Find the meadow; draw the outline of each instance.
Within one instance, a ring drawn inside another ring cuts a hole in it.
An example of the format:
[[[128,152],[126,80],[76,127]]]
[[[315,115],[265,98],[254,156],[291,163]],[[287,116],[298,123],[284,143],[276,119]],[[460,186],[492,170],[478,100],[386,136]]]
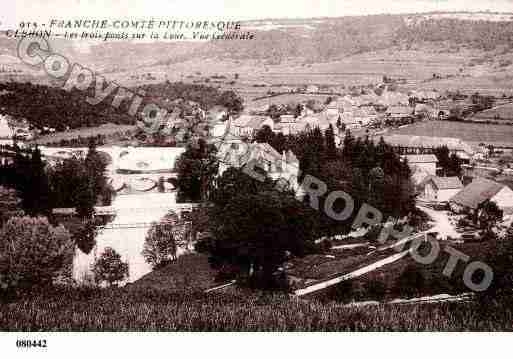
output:
[[[423,121],[387,132],[387,135],[395,134],[440,137],[455,137],[476,145],[482,142],[491,144],[496,143],[513,143],[513,126],[508,125],[482,124],[465,122],[443,121]]]
[[[513,330],[513,302],[511,296],[483,304],[479,302],[402,305],[376,305],[361,307],[344,305],[336,302],[324,303],[291,298],[284,295],[263,293],[248,295],[218,294],[192,294],[184,295],[159,291],[133,291],[122,289],[76,291],[49,294],[0,305],[0,329],[7,331],[238,331],[508,331]]]

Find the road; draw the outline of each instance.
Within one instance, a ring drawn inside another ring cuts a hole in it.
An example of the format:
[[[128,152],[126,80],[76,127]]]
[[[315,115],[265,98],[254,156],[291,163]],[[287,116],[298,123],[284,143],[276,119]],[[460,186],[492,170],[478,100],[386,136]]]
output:
[[[393,255],[351,272],[335,278],[318,283],[312,285],[301,289],[296,290],[294,293],[297,296],[303,296],[307,294],[313,293],[337,284],[360,276],[375,270],[384,266],[395,262],[403,258],[410,253],[410,249],[409,249]]]

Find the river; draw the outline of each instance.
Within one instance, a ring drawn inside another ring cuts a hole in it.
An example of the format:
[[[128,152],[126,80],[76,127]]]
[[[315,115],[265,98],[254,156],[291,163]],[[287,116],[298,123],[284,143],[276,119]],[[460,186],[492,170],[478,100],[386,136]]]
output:
[[[140,278],[151,271],[151,266],[145,262],[144,258],[141,254],[149,227],[138,227],[134,228],[127,228],[105,229],[100,230],[96,239],[97,245],[90,254],[86,255],[77,248],[73,268],[73,275],[74,279],[80,282],[85,278],[91,275],[91,268],[97,256],[101,255],[106,247],[110,247],[120,254],[123,261],[127,262],[129,266],[129,279],[125,282],[132,282]],[[167,213],[171,210],[176,202],[176,197],[174,192],[162,193],[147,193],[124,195],[119,195],[113,200],[112,205],[115,209],[117,213],[111,224],[120,224],[143,223],[157,222]]]

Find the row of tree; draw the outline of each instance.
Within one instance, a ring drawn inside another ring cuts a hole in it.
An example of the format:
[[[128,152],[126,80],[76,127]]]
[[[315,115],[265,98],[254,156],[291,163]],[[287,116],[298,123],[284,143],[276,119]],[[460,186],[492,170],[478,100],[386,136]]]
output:
[[[95,143],[91,141],[86,158],[76,157],[68,158],[58,162],[53,166],[48,166],[43,160],[39,149],[22,150],[17,149],[12,163],[0,165],[0,184],[16,189],[22,201],[22,207],[26,214],[33,216],[41,215],[50,216],[52,208],[75,208],[80,217],[91,218],[96,204],[109,205],[111,200],[112,191],[107,182],[106,171],[107,162],[96,149]]]

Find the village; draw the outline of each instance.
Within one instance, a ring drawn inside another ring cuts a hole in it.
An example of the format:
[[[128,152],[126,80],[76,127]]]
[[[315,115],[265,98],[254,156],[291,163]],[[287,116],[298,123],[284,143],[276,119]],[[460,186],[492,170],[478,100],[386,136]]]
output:
[[[128,132],[124,137],[141,139],[137,142],[123,143],[118,135],[97,149],[108,159],[107,175],[110,185],[117,195],[139,194],[139,200],[153,198],[161,192],[163,196],[173,195],[168,204],[158,206],[158,216],[175,208],[177,183],[176,162],[186,149],[186,139],[206,135],[207,142],[216,145],[216,155],[219,162],[218,178],[230,168],[245,168],[249,164],[257,163],[273,181],[284,181],[300,198],[304,198],[305,192],[301,185],[300,162],[297,155],[289,149],[279,152],[265,140],[272,136],[297,136],[317,129],[323,133],[333,130],[335,146],[342,152],[346,135],[372,141],[377,145],[381,140],[390,145],[410,169],[416,207],[427,215],[430,225],[426,236],[449,243],[480,242],[484,236],[504,236],[513,219],[513,168],[512,143],[496,141],[466,141],[457,137],[400,134],[395,131],[413,126],[443,123],[469,123],[487,126],[482,119],[497,108],[511,106],[509,98],[495,98],[475,94],[470,96],[432,91],[416,91],[405,93],[396,90],[389,84],[382,84],[371,90],[363,90],[358,94],[334,95],[321,102],[317,98],[318,87],[311,85],[302,90],[302,102],[276,105],[278,96],[272,95],[273,103],[258,109],[249,107],[235,116],[224,106],[215,106],[206,111],[190,101],[188,112],[176,112],[161,128],[159,136]],[[28,145],[42,135],[51,138],[56,132],[54,128],[45,128],[36,132],[26,121],[3,115],[0,121],[0,137],[5,148]],[[335,264],[340,256],[340,250],[346,248],[343,259],[357,248],[359,254],[367,248],[371,252],[374,245],[369,239],[372,228],[359,228],[348,235],[334,235],[330,240],[332,249],[318,264],[333,256],[334,271],[342,270]],[[85,156],[88,147],[50,145],[40,145],[41,152],[49,163],[58,163],[66,159]],[[138,237],[142,239],[136,247],[117,246],[129,263],[141,263],[144,269],[133,269],[136,274],[130,275],[130,281],[136,280],[151,270],[140,257],[144,239],[144,229]],[[289,264],[290,276],[298,288],[313,282],[308,273],[303,273],[300,264]],[[75,274],[77,278],[85,275],[94,258],[81,256],[81,270]],[[116,225],[129,228],[131,222],[139,223],[138,214],[130,213],[130,219],[117,219]],[[97,207],[97,215],[115,213],[114,207]],[[2,161],[6,165],[13,158],[4,151]],[[72,212],[56,208],[53,213],[60,215]],[[161,141],[174,144],[170,147],[162,147]],[[107,240],[103,246],[112,245],[112,240]],[[498,116],[494,115],[493,120],[498,121]],[[146,206],[141,201],[137,206]]]
[[[0,325],[13,330],[361,330],[503,330],[512,328],[513,178],[513,92],[508,71],[512,69],[511,22],[498,14],[482,14],[486,20],[449,13],[441,17],[431,13],[330,18],[248,20],[216,38],[195,34],[196,43],[170,32],[162,39],[103,41],[64,38],[47,59],[66,59],[73,67],[57,79],[46,62],[32,67],[16,53],[16,40],[8,35],[0,59],[5,62],[0,73]]]

